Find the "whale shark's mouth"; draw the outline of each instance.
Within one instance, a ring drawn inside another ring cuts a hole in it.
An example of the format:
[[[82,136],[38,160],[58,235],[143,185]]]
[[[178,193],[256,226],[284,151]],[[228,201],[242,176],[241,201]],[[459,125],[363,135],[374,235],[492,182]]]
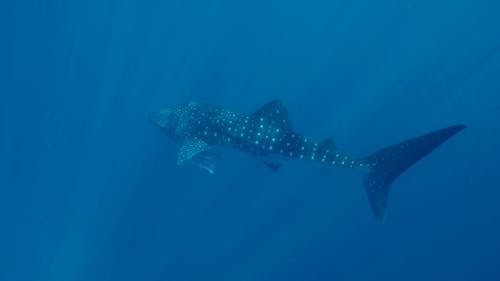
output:
[[[166,128],[169,127],[169,121],[172,111],[171,109],[166,109],[156,112],[151,112],[149,115],[149,120],[154,124],[162,128]]]

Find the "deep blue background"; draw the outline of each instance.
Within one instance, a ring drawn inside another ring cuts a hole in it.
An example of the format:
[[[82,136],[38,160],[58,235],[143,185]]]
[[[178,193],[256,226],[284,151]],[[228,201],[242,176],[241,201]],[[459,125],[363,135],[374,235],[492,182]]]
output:
[[[206,1],[196,0],[149,0],[23,1],[5,0],[0,2],[0,281],[15,280],[242,280],[500,280],[500,125],[500,1],[494,0],[287,1],[283,0]],[[465,123],[470,127],[399,178],[392,188],[387,223],[377,224],[370,212],[358,172],[291,162],[276,174],[251,157],[228,151],[220,156],[217,175],[210,176],[195,168],[175,167],[176,146],[147,121],[147,112],[190,100],[214,103],[249,113],[278,96],[287,106],[295,130],[316,137],[334,137],[339,148],[361,156],[398,141],[453,123]]]

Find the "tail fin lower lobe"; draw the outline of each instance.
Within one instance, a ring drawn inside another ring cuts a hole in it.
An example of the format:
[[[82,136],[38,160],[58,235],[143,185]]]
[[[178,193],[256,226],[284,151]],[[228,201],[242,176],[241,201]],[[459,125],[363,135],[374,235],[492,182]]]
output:
[[[451,137],[465,128],[465,125],[455,125],[432,132],[382,149],[361,160],[366,165],[370,166],[370,171],[366,176],[364,180],[364,187],[368,195],[370,206],[376,218],[380,221],[384,221],[387,204],[387,199],[390,186],[395,179],[415,163],[427,155]]]

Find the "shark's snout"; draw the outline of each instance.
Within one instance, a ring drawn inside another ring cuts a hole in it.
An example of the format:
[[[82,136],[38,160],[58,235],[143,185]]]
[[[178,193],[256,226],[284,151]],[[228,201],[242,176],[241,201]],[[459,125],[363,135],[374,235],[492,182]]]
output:
[[[163,110],[149,113],[149,120],[154,124],[160,127],[165,129],[172,125],[171,123],[171,112],[173,112],[169,109],[165,109]]]
[[[160,118],[158,112],[150,112],[148,116],[150,122],[154,123],[152,124],[157,124],[157,123]]]

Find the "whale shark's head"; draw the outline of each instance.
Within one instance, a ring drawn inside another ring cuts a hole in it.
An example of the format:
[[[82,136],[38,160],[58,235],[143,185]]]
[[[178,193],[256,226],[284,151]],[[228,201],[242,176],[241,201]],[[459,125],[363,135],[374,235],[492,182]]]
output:
[[[193,102],[188,102],[190,103],[183,104],[173,108],[168,108],[155,112],[149,114],[149,118],[152,123],[159,127],[170,137],[181,140],[191,136],[192,134],[196,132],[194,124],[198,124],[201,116],[200,110],[202,107],[199,103]]]
[[[162,129],[167,135],[171,137],[175,137],[179,121],[179,117],[174,109],[167,108],[159,111],[150,113],[149,118],[151,122]]]

